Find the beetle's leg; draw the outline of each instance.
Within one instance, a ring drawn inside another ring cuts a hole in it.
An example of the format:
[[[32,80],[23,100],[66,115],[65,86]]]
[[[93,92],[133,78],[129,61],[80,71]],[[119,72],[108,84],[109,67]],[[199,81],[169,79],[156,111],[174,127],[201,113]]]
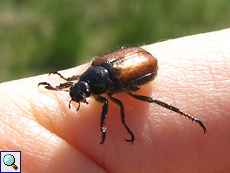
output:
[[[129,85],[129,90],[132,91],[136,91],[140,89],[139,87],[135,85],[131,85],[130,87]]]
[[[39,86],[40,85],[45,85],[45,88],[49,90],[62,90],[69,87],[73,85],[75,83],[71,82],[62,83],[58,86],[55,86],[55,87],[51,85],[47,82],[41,82],[37,85]]]
[[[133,94],[133,93],[129,91],[129,94],[133,97],[139,100],[145,101],[151,103],[155,103],[163,107],[175,112],[180,114],[184,116],[189,118],[189,119],[198,123],[203,129],[204,133],[208,132],[207,131],[206,128],[200,120],[188,114],[181,111],[177,108],[173,106],[163,102],[156,99],[154,99],[150,97],[144,96]]]
[[[105,118],[107,118],[108,106],[108,100],[105,98],[101,96],[95,96],[96,100],[99,102],[103,103],[103,106],[101,114],[101,123],[100,123],[102,135],[102,142],[101,140],[100,144],[103,144],[106,136],[106,127],[104,126],[105,124]]]
[[[49,75],[51,74],[55,74],[59,75],[59,77],[67,81],[69,81],[78,80],[80,76],[78,75],[74,75],[71,77],[69,77],[67,78],[62,75],[58,72],[50,72]]]
[[[128,132],[131,136],[131,139],[127,140],[128,139],[124,139],[128,142],[131,142],[131,144],[133,143],[135,139],[134,135],[127,125],[126,126],[125,117],[125,113],[123,103],[119,100],[113,97],[112,96],[113,93],[110,93],[109,96],[111,100],[120,106],[121,119],[122,123],[125,127]]]

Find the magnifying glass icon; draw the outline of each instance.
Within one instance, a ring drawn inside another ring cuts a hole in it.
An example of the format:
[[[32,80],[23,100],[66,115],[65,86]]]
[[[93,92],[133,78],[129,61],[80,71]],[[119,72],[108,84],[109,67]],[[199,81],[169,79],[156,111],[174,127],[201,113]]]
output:
[[[9,154],[8,154],[4,156],[3,160],[4,164],[8,166],[12,166],[16,171],[18,168],[15,164],[15,159],[13,155]]]

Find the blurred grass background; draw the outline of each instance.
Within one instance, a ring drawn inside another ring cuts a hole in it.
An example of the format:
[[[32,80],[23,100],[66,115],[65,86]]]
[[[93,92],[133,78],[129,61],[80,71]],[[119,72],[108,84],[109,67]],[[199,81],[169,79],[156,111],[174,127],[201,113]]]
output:
[[[157,0],[153,1],[149,0],[101,0],[97,1],[85,0],[32,0],[0,0],[0,82],[32,76],[73,67],[91,60],[92,57],[103,55],[115,50],[122,46],[130,47],[153,43],[163,39],[170,39],[198,33],[207,32],[227,28],[230,26],[230,0],[176,0],[172,1],[168,0]]]

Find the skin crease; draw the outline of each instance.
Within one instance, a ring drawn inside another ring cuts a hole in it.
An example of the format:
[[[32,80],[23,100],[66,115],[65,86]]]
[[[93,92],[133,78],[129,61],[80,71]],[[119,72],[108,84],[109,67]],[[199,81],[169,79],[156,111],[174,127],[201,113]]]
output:
[[[124,104],[126,116],[126,123],[135,135],[135,142],[131,145],[123,139],[131,139],[120,122],[119,106],[110,101],[108,116],[106,120],[107,134],[104,145],[100,145],[101,138],[100,125],[100,116],[102,105],[89,96],[87,100],[89,104],[81,104],[80,111],[76,111],[78,104],[73,103],[71,109],[68,108],[69,96],[67,92],[59,92],[47,90],[42,86],[36,86],[40,82],[48,81],[54,86],[65,81],[54,75],[43,75],[4,83],[0,84],[0,150],[7,150],[22,151],[22,172],[108,172],[112,173],[119,172],[168,172],[173,173],[188,172],[230,172],[230,137],[230,109],[229,105],[230,99],[230,29],[190,36],[142,46],[158,59],[159,70],[156,79],[142,87],[136,94],[144,95],[153,97],[177,107],[202,121],[207,129],[207,133],[203,135],[203,129],[197,124],[178,114],[157,105],[136,100],[125,93],[117,94],[113,97],[119,98]],[[86,64],[78,67],[59,72],[67,77],[82,73],[90,64]]]

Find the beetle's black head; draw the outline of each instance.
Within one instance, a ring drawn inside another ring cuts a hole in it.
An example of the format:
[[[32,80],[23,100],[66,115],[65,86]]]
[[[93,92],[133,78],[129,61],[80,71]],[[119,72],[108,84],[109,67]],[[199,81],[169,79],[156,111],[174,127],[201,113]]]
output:
[[[80,102],[83,102],[88,104],[88,101],[87,103],[86,98],[90,96],[91,92],[90,88],[87,82],[81,81],[79,82],[78,82],[71,86],[70,91],[71,100],[69,103],[69,108],[70,106],[71,101],[74,101],[75,101],[79,103],[79,105],[77,109],[78,111],[80,107]]]

